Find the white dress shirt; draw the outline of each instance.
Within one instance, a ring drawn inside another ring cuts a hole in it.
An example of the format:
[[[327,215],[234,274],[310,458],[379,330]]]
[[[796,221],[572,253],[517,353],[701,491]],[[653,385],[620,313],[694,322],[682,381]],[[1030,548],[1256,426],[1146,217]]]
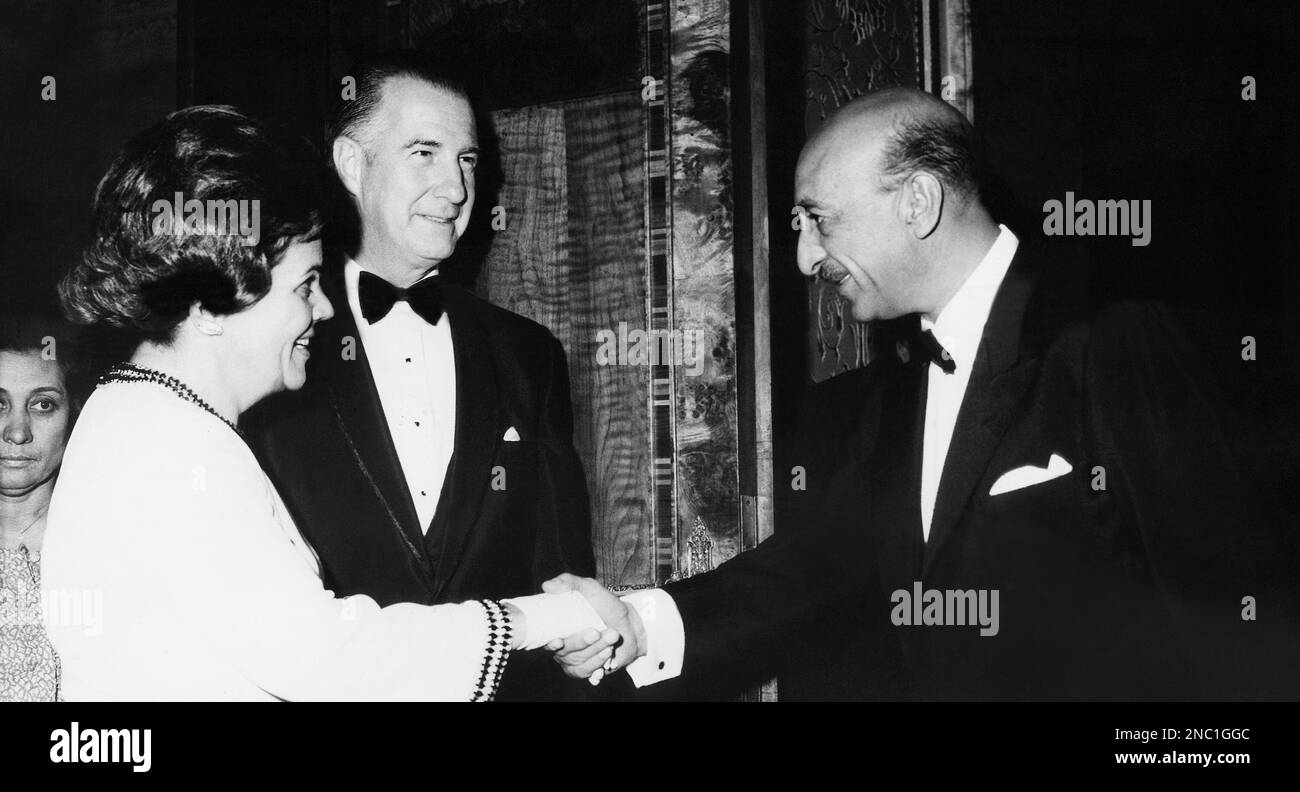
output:
[[[450,318],[444,314],[436,325],[430,325],[413,311],[406,301],[397,301],[387,315],[371,326],[361,313],[358,287],[362,266],[348,259],[344,271],[348,303],[357,325],[396,452],[423,531],[427,533],[437,509],[440,494],[454,449],[456,414],[456,377]]]
[[[1018,240],[1010,230],[1000,225],[1000,234],[983,258],[936,317],[921,315],[921,330],[931,330],[956,365],[952,374],[945,373],[934,361],[929,365],[923,446],[921,486],[921,511],[923,536],[928,541],[940,481],[958,415],[970,377],[975,357],[993,301],[1018,247]]]
[[[1000,233],[979,263],[936,317],[921,316],[922,330],[931,330],[956,364],[955,372],[947,374],[932,361],[929,372],[922,466],[921,509],[924,535],[927,541],[942,472],[958,414],[969,380],[972,366],[993,301],[1018,247],[1018,240],[1010,230],[1000,224]],[[685,645],[684,628],[679,612],[670,595],[658,588],[623,597],[624,601],[636,608],[644,623],[647,640],[646,655],[629,665],[627,671],[638,687],[673,678],[681,673]]]

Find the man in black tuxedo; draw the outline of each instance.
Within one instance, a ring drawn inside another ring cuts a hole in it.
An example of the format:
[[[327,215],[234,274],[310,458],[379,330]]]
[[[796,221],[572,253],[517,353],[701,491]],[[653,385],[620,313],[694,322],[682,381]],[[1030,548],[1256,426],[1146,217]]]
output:
[[[368,594],[382,606],[399,602],[428,604],[531,594],[544,579],[570,569],[594,574],[585,479],[572,442],[572,420],[565,352],[546,329],[444,281],[438,267],[452,254],[471,217],[479,152],[474,115],[463,87],[411,53],[379,55],[355,69],[356,98],[344,103],[332,131],[334,168],[355,209],[359,231],[321,281],[337,315],[318,329],[306,388],[271,405],[249,425],[255,446],[303,533],[321,558],[325,586],[340,596]],[[571,685],[544,656],[515,659],[497,698],[550,698]]]
[[[565,575],[545,588],[582,590],[623,637],[623,644],[569,642],[557,656],[573,676],[599,676],[626,663],[638,686],[669,679],[659,690],[674,696],[722,695],[781,668],[783,694],[822,699],[1167,699],[1296,697],[1300,688],[1293,526],[1264,517],[1233,443],[1233,434],[1177,325],[1157,306],[1128,304],[1076,319],[1049,289],[1038,288],[1052,256],[993,221],[979,197],[973,128],[957,111],[921,91],[891,90],[864,97],[841,109],[807,144],[798,164],[796,192],[802,215],[798,265],[805,274],[833,281],[859,321],[899,318],[903,338],[866,366],[817,385],[806,408],[792,473],[807,482],[774,538],[701,576],[617,600],[591,581]]]

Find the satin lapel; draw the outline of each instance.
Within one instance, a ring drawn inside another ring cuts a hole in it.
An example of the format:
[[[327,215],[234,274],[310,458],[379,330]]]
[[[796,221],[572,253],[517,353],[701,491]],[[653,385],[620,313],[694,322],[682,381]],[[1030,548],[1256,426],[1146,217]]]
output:
[[[979,346],[975,363],[958,416],[941,476],[929,538],[925,548],[924,574],[928,574],[951,536],[998,444],[1015,414],[1015,408],[1024,396],[1037,370],[1037,358],[1022,342],[1022,323],[1033,288],[1033,282],[1019,252],[996,297]]]
[[[500,396],[494,353],[488,341],[488,334],[466,296],[455,287],[449,287],[445,294],[445,308],[451,324],[456,372],[456,422],[454,451],[431,529],[441,534],[441,549],[436,560],[435,598],[444,590],[456,568],[476,521],[491,478],[490,464],[496,457],[498,445],[502,440],[500,421]]]
[[[872,524],[879,541],[879,570],[882,586],[886,592],[901,588],[909,588],[920,572],[922,553],[920,502],[920,470],[921,436],[924,418],[925,366],[898,363],[885,385],[866,485],[870,487]]]
[[[339,421],[339,426],[361,472],[373,488],[408,547],[427,568],[428,560],[422,548],[422,535],[413,501],[408,489],[355,321],[348,304],[341,269],[323,279],[322,286],[335,309],[335,317],[319,326],[315,347],[320,350],[319,357],[312,360],[320,366],[314,373],[322,378],[328,400]],[[348,345],[355,351],[355,359],[343,359],[346,339],[352,339]]]

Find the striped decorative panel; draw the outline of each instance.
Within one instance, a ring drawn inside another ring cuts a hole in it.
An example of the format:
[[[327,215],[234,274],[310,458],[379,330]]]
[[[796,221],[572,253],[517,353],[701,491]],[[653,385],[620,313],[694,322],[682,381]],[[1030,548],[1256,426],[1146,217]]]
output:
[[[651,264],[646,272],[648,325],[651,332],[673,330],[673,296],[671,234],[672,210],[668,164],[671,159],[668,97],[670,70],[666,2],[651,0],[645,4],[644,42],[645,75],[655,82],[643,92],[645,119],[645,140],[647,169],[646,198],[647,256]],[[673,366],[654,364],[651,368],[650,434],[651,454],[654,472],[651,527],[655,551],[653,562],[656,583],[664,583],[676,574],[676,498],[674,473],[676,466],[673,397],[675,390]]]

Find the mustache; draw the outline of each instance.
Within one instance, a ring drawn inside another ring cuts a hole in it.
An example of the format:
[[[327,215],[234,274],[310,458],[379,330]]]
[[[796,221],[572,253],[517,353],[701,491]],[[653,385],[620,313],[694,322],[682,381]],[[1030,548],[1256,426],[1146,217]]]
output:
[[[819,268],[815,276],[817,280],[834,285],[840,283],[849,273],[845,268],[829,260],[825,260]]]

